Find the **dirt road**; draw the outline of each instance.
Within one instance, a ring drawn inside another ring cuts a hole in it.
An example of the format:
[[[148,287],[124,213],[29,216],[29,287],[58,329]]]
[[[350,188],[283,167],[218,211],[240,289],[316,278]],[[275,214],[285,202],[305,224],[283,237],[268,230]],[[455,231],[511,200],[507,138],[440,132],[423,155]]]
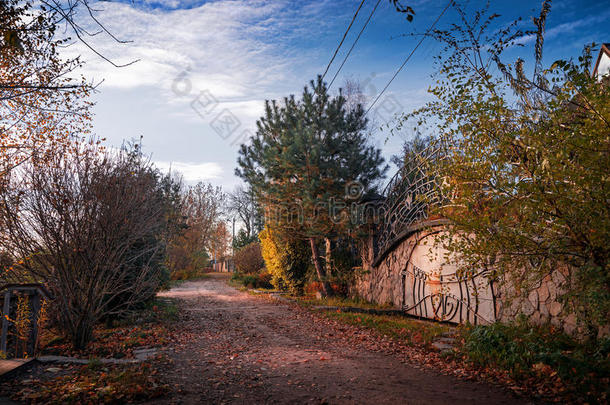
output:
[[[183,319],[178,335],[182,342],[169,349],[167,354],[171,360],[166,376],[176,392],[156,403],[289,403],[440,404],[502,404],[525,403],[506,391],[481,383],[470,382],[420,369],[403,355],[371,351],[366,346],[343,338],[341,325],[329,326],[307,311],[288,304],[252,296],[228,286],[222,276],[215,274],[212,278],[183,284],[161,295],[180,299]],[[374,334],[363,331],[362,342],[376,338]]]

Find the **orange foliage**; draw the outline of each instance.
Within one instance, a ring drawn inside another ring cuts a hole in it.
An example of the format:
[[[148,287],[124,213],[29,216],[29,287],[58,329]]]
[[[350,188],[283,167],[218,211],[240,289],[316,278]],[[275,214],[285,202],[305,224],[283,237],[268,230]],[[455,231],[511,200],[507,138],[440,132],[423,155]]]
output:
[[[18,166],[36,154],[40,160],[45,159],[58,148],[76,148],[72,141],[75,136],[87,136],[90,125],[90,103],[87,99],[91,89],[82,78],[79,82],[69,77],[72,72],[81,66],[79,59],[63,60],[59,57],[58,48],[64,45],[67,40],[57,40],[54,35],[56,27],[49,15],[41,11],[35,11],[28,3],[15,0],[8,0],[0,3],[0,21],[2,21],[4,37],[0,44],[0,175]]]

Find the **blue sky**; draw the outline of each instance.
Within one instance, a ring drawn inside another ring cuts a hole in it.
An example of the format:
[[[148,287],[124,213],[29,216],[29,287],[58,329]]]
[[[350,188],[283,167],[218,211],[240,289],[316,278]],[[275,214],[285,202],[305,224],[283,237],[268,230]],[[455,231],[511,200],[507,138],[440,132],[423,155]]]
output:
[[[101,35],[94,38],[95,47],[118,64],[140,59],[136,64],[117,69],[77,44],[65,50],[68,57],[79,53],[87,63],[83,72],[87,78],[103,82],[94,98],[94,131],[112,146],[119,146],[123,141],[143,136],[145,150],[160,167],[182,171],[188,182],[204,180],[230,190],[240,181],[233,174],[239,145],[255,130],[256,119],[262,114],[265,99],[277,99],[300,91],[307,82],[323,71],[358,5],[360,0],[297,1],[277,0],[218,0],[214,1],[176,0],[132,1],[100,2],[98,17],[113,34],[131,43],[119,44]],[[394,10],[388,0],[383,0],[333,86],[335,92],[347,77],[365,83],[365,93],[371,98],[383,87],[418,39],[400,35],[424,31],[446,5],[446,1],[402,0],[415,9],[416,16],[412,24]],[[602,1],[561,0],[554,2],[548,22],[544,57],[547,62],[566,57],[577,57],[585,43],[610,41],[610,7]],[[376,119],[381,125],[392,116],[388,111],[408,111],[424,104],[430,97],[426,92],[434,72],[433,56],[439,53],[442,45],[426,40],[380,101],[385,102]],[[492,1],[491,10],[501,15],[499,23],[506,23],[519,16],[528,17],[537,13],[540,6],[538,1]],[[375,4],[376,0],[367,0],[329,73],[331,77]],[[377,131],[370,140],[379,146],[387,159],[399,149],[402,140],[399,135],[388,139],[388,131]],[[450,9],[437,24],[440,29],[458,21],[456,14]],[[469,1],[467,9],[479,8],[484,2]]]

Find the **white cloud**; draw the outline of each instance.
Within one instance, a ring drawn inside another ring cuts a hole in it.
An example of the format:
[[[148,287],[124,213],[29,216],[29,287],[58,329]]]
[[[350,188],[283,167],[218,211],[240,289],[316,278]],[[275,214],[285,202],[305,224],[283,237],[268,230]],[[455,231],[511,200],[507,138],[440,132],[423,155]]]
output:
[[[138,63],[118,69],[96,56],[78,41],[66,50],[66,56],[83,55],[85,60],[84,74],[89,78],[104,79],[103,87],[130,88],[142,86],[155,86],[166,90],[167,95],[175,97],[169,90],[172,82],[180,73],[187,71],[189,79],[197,89],[207,89],[222,99],[248,98],[254,95],[259,99],[267,97],[269,88],[279,82],[290,82],[289,77],[296,58],[306,59],[307,55],[293,54],[285,49],[292,35],[296,35],[303,26],[303,20],[316,20],[323,5],[305,6],[298,13],[288,1],[238,0],[223,0],[205,3],[195,8],[166,10],[137,8],[129,4],[117,2],[105,2],[97,17],[108,30],[119,39],[134,41],[126,44],[120,44],[101,34],[90,39],[95,49],[114,62],[122,64],[139,59]],[[178,6],[170,1],[167,6]],[[85,15],[81,20],[88,21]]]
[[[181,174],[187,183],[196,183],[200,181],[207,181],[221,178],[223,174],[223,169],[218,163],[214,162],[195,163],[181,162],[172,162],[156,161],[155,164],[158,168],[165,172],[173,171],[172,173],[177,172]]]

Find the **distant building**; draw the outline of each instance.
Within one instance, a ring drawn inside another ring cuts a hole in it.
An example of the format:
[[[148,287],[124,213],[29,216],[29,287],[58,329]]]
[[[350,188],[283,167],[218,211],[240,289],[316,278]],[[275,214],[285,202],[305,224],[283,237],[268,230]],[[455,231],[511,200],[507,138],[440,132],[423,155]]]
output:
[[[221,259],[217,260],[212,260],[211,263],[214,272],[234,272],[235,270],[234,262],[232,257],[222,257]]]
[[[592,73],[593,77],[598,79],[596,80],[601,80],[603,76],[610,75],[610,43],[604,43],[602,45]]]

